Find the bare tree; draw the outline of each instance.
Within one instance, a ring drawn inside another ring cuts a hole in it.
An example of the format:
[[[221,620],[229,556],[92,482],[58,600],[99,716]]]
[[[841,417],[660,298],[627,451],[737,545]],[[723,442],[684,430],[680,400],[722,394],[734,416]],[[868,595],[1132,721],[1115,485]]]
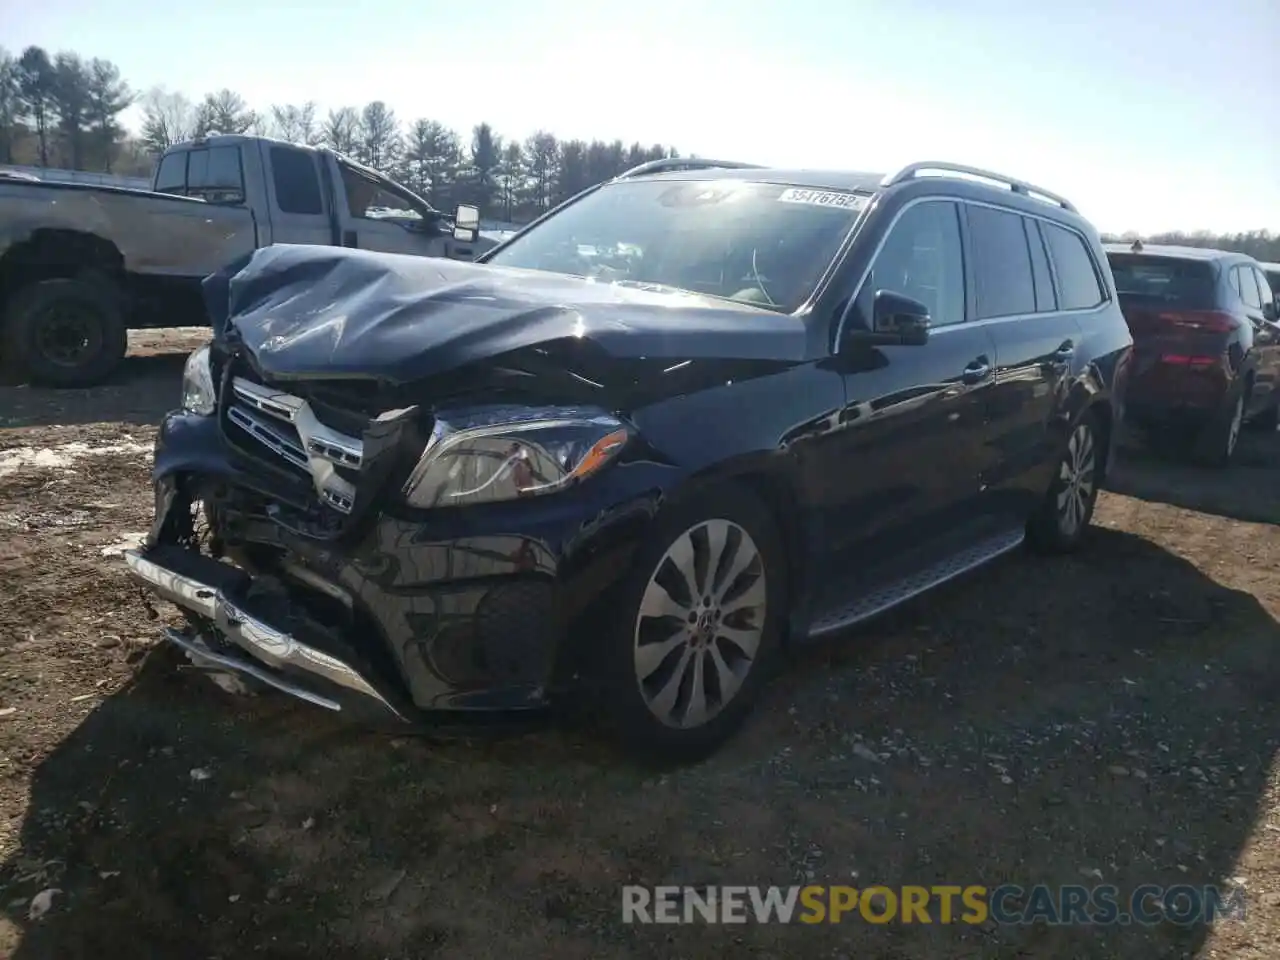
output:
[[[320,130],[320,142],[340,153],[354,156],[358,147],[360,136],[360,117],[356,110],[350,106],[330,110]]]
[[[379,171],[392,167],[398,160],[402,152],[402,141],[398,121],[393,111],[382,101],[373,101],[366,105],[361,114],[361,136],[357,152],[358,159]]]
[[[198,108],[196,126],[197,137],[213,134],[243,134],[249,132],[259,121],[258,115],[250,108],[239,94],[226,87],[216,92],[207,94]]]
[[[143,114],[142,139],[149,152],[158,155],[172,145],[191,139],[195,135],[197,120],[197,108],[180,92],[166,90],[162,87],[152,87],[141,99]]]
[[[312,100],[300,106],[291,104],[271,106],[271,134],[284,140],[315,146],[321,141],[322,133],[316,119],[316,105]]]

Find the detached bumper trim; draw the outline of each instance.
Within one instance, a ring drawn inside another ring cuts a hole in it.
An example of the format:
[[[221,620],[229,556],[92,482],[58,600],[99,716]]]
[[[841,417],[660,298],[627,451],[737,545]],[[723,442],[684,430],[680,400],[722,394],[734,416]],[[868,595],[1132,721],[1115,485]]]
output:
[[[268,624],[242,609],[215,587],[169,569],[149,559],[142,550],[129,550],[124,555],[125,563],[133,576],[162,598],[211,621],[220,633],[255,659],[277,670],[291,670],[309,674],[374,701],[399,720],[407,719],[353,667],[338,658],[300,642],[291,635]],[[286,692],[299,696],[293,684],[263,677],[231,658],[223,658],[231,661],[224,665],[251,674]],[[340,710],[338,705],[326,697],[319,705]],[[308,692],[302,699],[317,704],[316,695]],[[196,650],[200,655],[209,660],[211,652]]]
[[[189,654],[197,664],[203,667],[218,668],[238,674],[246,675],[294,697],[323,708],[337,712],[343,709],[338,702],[291,683],[247,660],[214,652],[197,639],[168,627],[164,632],[166,639]]]

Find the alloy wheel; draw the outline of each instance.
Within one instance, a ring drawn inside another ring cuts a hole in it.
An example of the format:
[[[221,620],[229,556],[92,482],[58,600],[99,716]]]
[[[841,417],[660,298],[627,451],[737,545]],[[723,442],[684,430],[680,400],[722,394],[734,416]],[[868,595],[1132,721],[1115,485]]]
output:
[[[634,632],[635,677],[644,701],[653,716],[669,727],[689,729],[707,724],[737,696],[755,662],[765,629],[767,596],[765,569],[758,546],[740,525],[716,518],[692,526],[674,541],[657,565],[642,596]]]
[[[1059,469],[1060,490],[1057,497],[1057,507],[1060,530],[1066,536],[1071,537],[1087,522],[1089,509],[1096,491],[1096,454],[1093,433],[1087,423],[1081,423],[1073,432],[1068,442],[1067,450]]]

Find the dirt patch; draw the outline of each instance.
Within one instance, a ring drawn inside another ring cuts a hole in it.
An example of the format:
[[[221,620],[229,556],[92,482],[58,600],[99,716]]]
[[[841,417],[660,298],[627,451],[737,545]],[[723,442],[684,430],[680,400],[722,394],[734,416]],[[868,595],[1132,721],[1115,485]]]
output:
[[[1222,475],[1132,459],[1099,506],[1097,536],[1079,556],[1050,560],[1012,557],[859,631],[802,653],[772,687],[767,703],[744,733],[705,765],[658,775],[629,766],[582,731],[550,726],[499,739],[398,739],[359,732],[284,698],[233,698],[181,667],[128,585],[115,551],[151,521],[148,475],[152,424],[176,397],[180,354],[73,402],[27,391],[19,408],[0,397],[9,428],[1,433],[0,534],[0,885],[0,957],[70,959],[106,956],[415,958],[798,957],[1140,957],[1280,955],[1277,746],[1280,742],[1280,507],[1280,437],[1254,437],[1243,464]],[[1081,928],[915,925],[624,927],[620,884],[1096,883],[1099,876],[1126,891],[1142,883],[1241,885],[1246,895],[1248,922],[1215,927]],[[33,897],[57,889],[43,918],[28,920]],[[48,449],[43,461],[13,451]]]

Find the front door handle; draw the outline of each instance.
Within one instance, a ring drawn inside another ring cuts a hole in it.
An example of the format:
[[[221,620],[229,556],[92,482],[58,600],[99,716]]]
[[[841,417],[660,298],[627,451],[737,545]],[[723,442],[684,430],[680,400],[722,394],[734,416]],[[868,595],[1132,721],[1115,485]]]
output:
[[[1072,341],[1068,340],[1061,345],[1053,355],[1054,364],[1062,365],[1069,364],[1073,358],[1075,353],[1074,345]]]
[[[984,356],[976,359],[969,364],[962,373],[963,383],[970,385],[975,385],[983,382],[991,376],[992,368],[988,359]]]

